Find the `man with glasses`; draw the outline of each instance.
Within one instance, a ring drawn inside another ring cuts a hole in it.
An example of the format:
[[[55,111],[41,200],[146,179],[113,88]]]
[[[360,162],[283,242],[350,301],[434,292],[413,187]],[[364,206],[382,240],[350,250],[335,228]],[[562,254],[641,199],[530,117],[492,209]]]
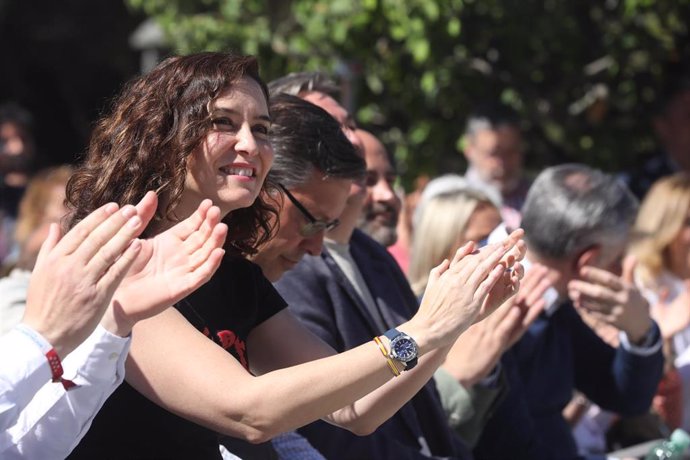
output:
[[[344,351],[367,342],[372,335],[381,334],[396,324],[412,316],[417,307],[416,299],[401,271],[383,246],[356,228],[366,202],[394,200],[395,220],[400,205],[395,196],[384,193],[385,184],[370,179],[371,188],[364,183],[355,182],[351,188],[346,206],[339,218],[340,222],[325,235],[324,248],[321,254],[310,254],[274,285],[288,302],[289,307],[308,328],[338,351]],[[472,458],[461,440],[450,430],[432,380],[425,386],[387,422],[369,436],[357,436],[320,421],[298,430],[328,459],[362,458],[395,458],[416,459],[441,458]],[[312,74],[289,75],[296,94],[305,95],[299,88],[307,88],[313,102],[328,100],[330,105],[322,106],[327,112],[334,99],[316,95],[320,87]],[[369,165],[369,157],[375,157],[383,147],[373,135],[357,129],[358,140]],[[324,193],[311,196],[315,204],[326,197]],[[378,189],[375,197],[367,193],[369,188]],[[372,167],[369,175],[378,174],[378,168]],[[302,205],[306,205],[306,196],[299,196]],[[300,76],[307,79],[302,85],[298,84]],[[335,118],[345,110],[339,106],[340,111],[333,114]],[[350,129],[341,122],[341,129]]]
[[[334,121],[323,109],[294,96],[280,95],[272,99],[270,108],[273,121],[271,139],[275,157],[268,179],[282,192],[275,200],[279,205],[275,236],[258,250],[252,260],[260,266],[268,279],[274,283],[288,270],[295,266],[305,254],[317,255],[321,253],[324,233],[337,227],[354,179],[359,179],[364,176],[365,164]]]

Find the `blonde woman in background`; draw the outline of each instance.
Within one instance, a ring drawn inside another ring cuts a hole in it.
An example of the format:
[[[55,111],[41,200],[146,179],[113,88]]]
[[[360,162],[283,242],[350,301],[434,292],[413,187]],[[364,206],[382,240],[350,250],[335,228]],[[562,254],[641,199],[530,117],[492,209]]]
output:
[[[0,279],[0,335],[5,333],[14,327],[21,320],[26,304],[26,296],[30,277],[40,248],[47,235],[51,223],[59,222],[66,213],[66,209],[64,205],[66,184],[73,171],[72,166],[65,165],[42,170],[32,178],[19,204],[19,210],[14,233],[14,239],[19,251],[15,258],[16,262],[3,268],[8,275]]]
[[[494,228],[501,224],[498,199],[481,190],[471,187],[461,176],[447,175],[433,180],[427,185],[415,211],[413,223],[414,229],[411,248],[411,256],[408,277],[416,295],[421,296],[427,284],[429,270],[453,254],[457,249],[470,240],[478,242],[486,239]]]
[[[682,387],[682,425],[686,430],[690,428],[690,211],[690,175],[686,173],[679,173],[657,180],[643,200],[635,223],[634,232],[635,238],[629,252],[637,258],[636,280],[650,304],[652,316],[659,326],[663,337],[667,344],[667,360],[672,369],[672,362],[677,367],[681,377]],[[681,414],[666,414],[668,423],[673,424],[672,419],[681,419]],[[661,382],[660,393],[664,390],[664,381]],[[680,405],[669,404],[677,410]]]
[[[472,326],[455,342],[444,363],[434,376],[449,423],[470,447],[475,445],[498,397],[506,389],[499,377],[500,369],[497,365],[502,353],[515,343],[544,308],[543,294],[551,285],[544,267],[535,263],[521,283],[519,294],[503,305],[489,318]],[[489,189],[484,190],[469,184],[462,176],[446,175],[430,181],[424,189],[413,217],[413,233],[408,278],[415,294],[422,297],[428,281],[428,271],[442,261],[452,256],[458,248],[472,240],[483,246],[493,230],[501,224],[500,197]]]

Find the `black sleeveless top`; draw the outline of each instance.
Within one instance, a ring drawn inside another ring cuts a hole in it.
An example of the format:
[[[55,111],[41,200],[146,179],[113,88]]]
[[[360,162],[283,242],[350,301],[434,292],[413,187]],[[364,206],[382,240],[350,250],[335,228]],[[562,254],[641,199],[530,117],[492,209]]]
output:
[[[217,433],[169,412],[148,400],[125,382],[111,396],[96,416],[88,433],[68,458],[73,459],[220,459],[219,446],[219,437]],[[247,338],[252,329],[284,308],[287,304],[264,276],[258,266],[244,259],[226,256],[210,281],[175,306],[194,327],[227,351],[247,369],[249,357],[246,345]],[[209,369],[208,374],[198,378],[213,378],[213,369]],[[228,394],[234,390],[230,386]],[[264,447],[270,450],[270,444]]]

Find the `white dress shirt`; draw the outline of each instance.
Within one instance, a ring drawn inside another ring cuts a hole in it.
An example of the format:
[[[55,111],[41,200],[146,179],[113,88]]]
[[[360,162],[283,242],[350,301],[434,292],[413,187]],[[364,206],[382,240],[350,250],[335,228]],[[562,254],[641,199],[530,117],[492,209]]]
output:
[[[66,391],[61,383],[53,383],[47,360],[39,345],[25,334],[15,329],[0,338],[0,428],[0,459],[54,459],[65,458],[74,448],[87,431],[94,417],[105,401],[124,379],[124,363],[130,346],[130,338],[121,338],[110,333],[99,325],[86,340],[63,360],[64,378],[71,380],[78,386]]]

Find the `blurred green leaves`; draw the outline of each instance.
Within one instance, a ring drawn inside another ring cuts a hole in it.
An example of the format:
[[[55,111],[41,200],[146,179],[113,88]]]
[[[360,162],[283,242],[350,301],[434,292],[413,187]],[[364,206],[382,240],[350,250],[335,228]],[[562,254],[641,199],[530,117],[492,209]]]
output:
[[[461,136],[467,114],[478,103],[500,100],[514,107],[522,115],[529,144],[527,165],[535,169],[547,163],[563,161],[586,161],[607,169],[625,168],[654,144],[649,125],[650,109],[664,76],[664,62],[687,57],[690,0],[270,0],[126,0],[130,6],[154,17],[164,29],[175,52],[228,49],[259,56],[266,81],[291,71],[319,69],[351,80],[352,88],[348,102],[360,121],[377,127],[384,140],[392,143],[408,184],[418,174],[464,170]]]

